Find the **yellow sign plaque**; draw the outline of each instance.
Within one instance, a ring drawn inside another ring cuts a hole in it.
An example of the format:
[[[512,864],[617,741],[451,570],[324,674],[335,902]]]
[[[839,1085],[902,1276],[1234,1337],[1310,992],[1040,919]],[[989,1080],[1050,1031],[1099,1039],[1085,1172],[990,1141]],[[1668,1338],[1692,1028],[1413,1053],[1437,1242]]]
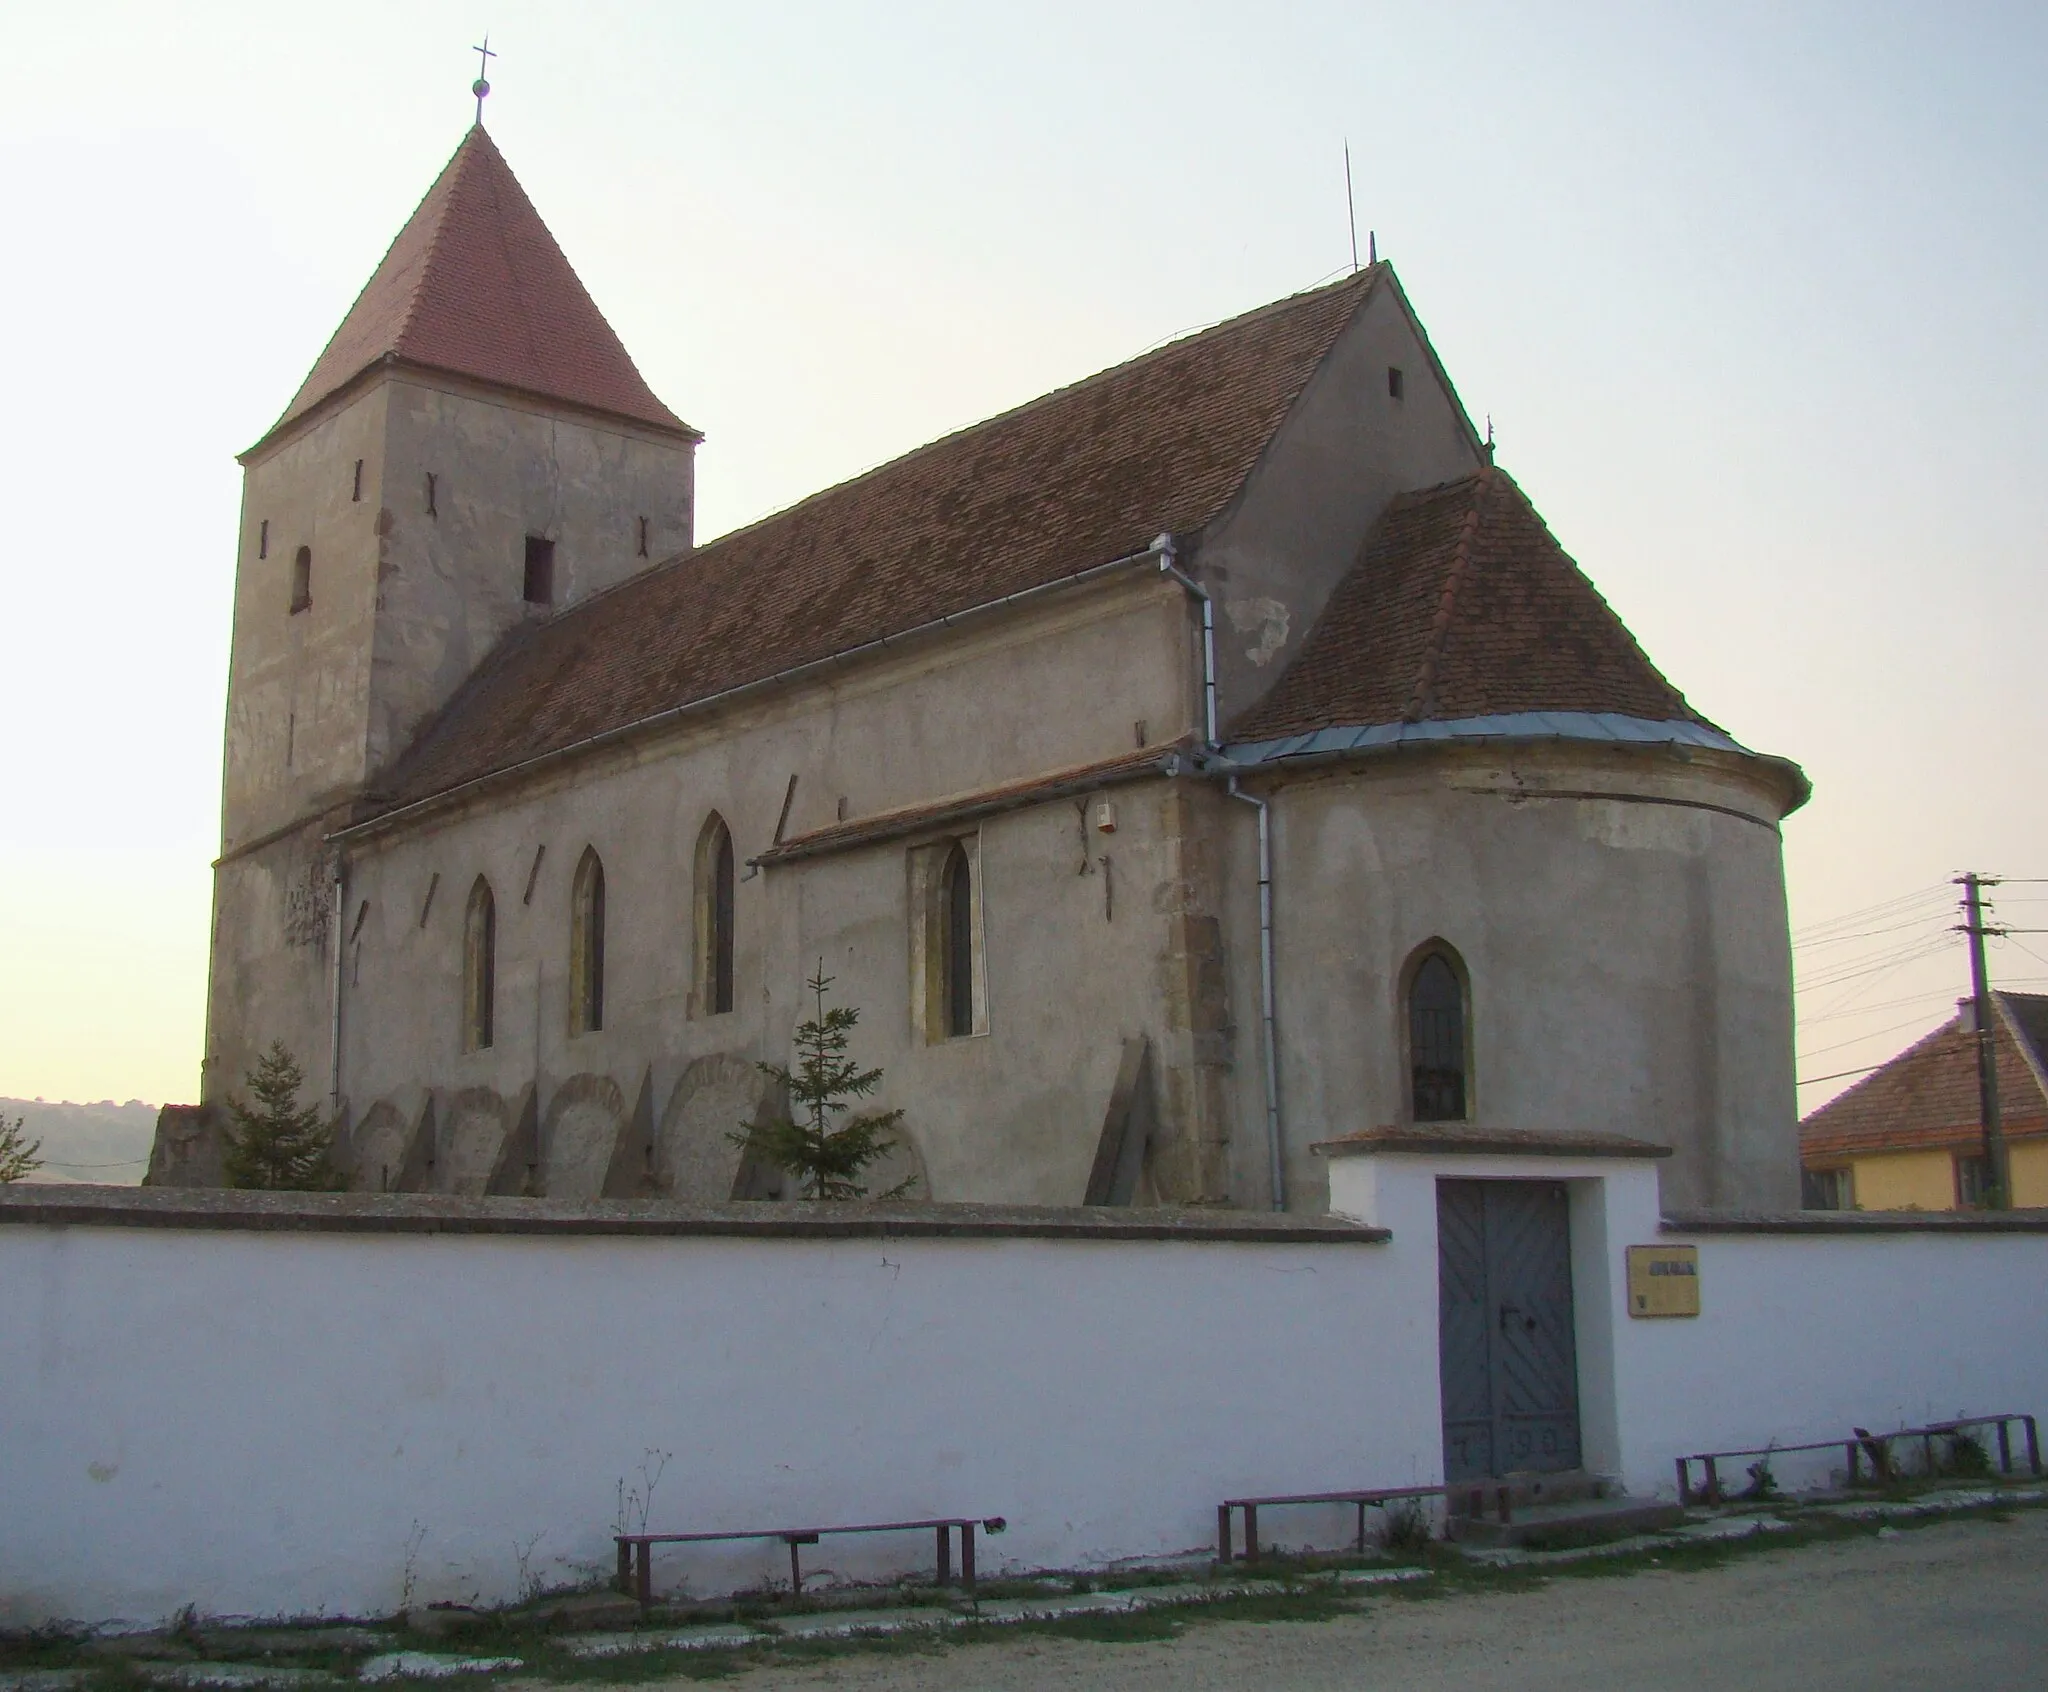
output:
[[[1697,1246],[1689,1245],[1628,1246],[1627,1251],[1629,1313],[1632,1318],[1697,1317],[1701,1311]]]

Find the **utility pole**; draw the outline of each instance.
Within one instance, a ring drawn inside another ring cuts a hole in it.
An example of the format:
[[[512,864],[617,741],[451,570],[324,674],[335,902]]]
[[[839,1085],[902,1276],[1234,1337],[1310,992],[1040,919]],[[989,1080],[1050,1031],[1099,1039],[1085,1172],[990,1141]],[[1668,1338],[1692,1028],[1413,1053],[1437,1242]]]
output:
[[[2008,1208],[2007,1164],[1999,1101],[1994,1030],[1995,1012],[1988,989],[1984,945],[1987,929],[1983,919],[1981,889],[1997,884],[1997,879],[1970,872],[1955,879],[1963,888],[1964,925],[1969,945],[1978,1064],[1982,1145],[1986,1169],[1984,1198],[1987,1209]]]

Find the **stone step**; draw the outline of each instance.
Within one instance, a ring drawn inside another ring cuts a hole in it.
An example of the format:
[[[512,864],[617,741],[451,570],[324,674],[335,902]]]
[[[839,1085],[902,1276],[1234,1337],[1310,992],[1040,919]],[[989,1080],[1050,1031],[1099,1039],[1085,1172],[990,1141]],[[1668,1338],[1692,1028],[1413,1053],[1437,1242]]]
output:
[[[1459,1518],[1452,1523],[1455,1540],[1471,1547],[1525,1547],[1533,1549],[1563,1549],[1673,1528],[1685,1522],[1685,1512],[1674,1502],[1647,1499],[1584,1497],[1564,1501],[1539,1503],[1513,1509],[1513,1519],[1506,1525],[1490,1517],[1483,1519]]]
[[[1652,1497],[1581,1497],[1558,1504],[1534,1504],[1514,1513],[1511,1522],[1460,1518],[1451,1524],[1457,1541],[1471,1547],[1527,1547],[1533,1551],[1558,1551],[1638,1534],[1655,1534],[1680,1525],[1687,1515],[1674,1504]]]
[[[1457,1483],[1448,1500],[1453,1514],[1463,1515],[1469,1511],[1471,1490],[1478,1489],[1482,1500],[1482,1513],[1491,1518],[1496,1513],[1498,1489],[1505,1485],[1509,1490],[1511,1509],[1517,1513],[1531,1507],[1610,1497],[1617,1490],[1612,1479],[1580,1469],[1543,1473],[1523,1471],[1486,1479]]]

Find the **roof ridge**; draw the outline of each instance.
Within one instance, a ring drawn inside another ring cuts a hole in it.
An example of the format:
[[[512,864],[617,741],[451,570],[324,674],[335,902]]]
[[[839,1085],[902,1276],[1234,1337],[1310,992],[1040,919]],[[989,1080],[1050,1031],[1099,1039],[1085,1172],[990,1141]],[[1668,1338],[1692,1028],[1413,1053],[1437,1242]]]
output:
[[[467,154],[473,138],[485,133],[479,120],[466,134],[442,172],[430,186],[414,216],[446,180],[449,185],[435,216],[415,274],[407,291],[406,300],[392,339],[394,348],[401,351],[412,329],[427,282],[446,231],[456,192],[455,176],[459,168],[467,168]],[[393,246],[404,236],[405,226],[393,239]],[[336,332],[346,325],[346,316]],[[374,283],[376,269],[369,280]]]
[[[1710,727],[1719,728],[1694,707],[1684,693],[1649,655],[1626,620],[1621,617],[1607,597],[1573,555],[1558,542],[1545,517],[1509,472],[1501,470],[1499,474],[1518,497],[1526,510],[1589,592],[1609,615],[1634,654],[1668,690],[1682,713]]]
[[[1106,366],[1012,407],[958,427],[896,455],[874,463],[697,545],[613,586],[623,586],[657,571],[683,564],[892,469],[903,466],[977,432],[1013,420],[1095,384],[1129,372],[1168,353],[1300,303],[1315,294],[1335,292],[1374,271],[1388,267],[1384,260],[1352,277],[1301,292],[1177,336],[1117,364]]]
[[[1461,523],[1410,699],[1402,712],[1402,721],[1417,722],[1430,710],[1438,669],[1461,589],[1469,568],[1472,544],[1480,527],[1482,502],[1490,489],[1491,465],[1474,472],[1471,503]]]
[[[300,399],[332,349],[350,327],[366,297],[376,285],[394,251],[410,232],[461,156],[471,136],[481,125],[473,125],[399,226],[307,370],[307,374],[282,415],[264,432],[264,441],[300,414]],[[418,304],[430,260],[445,228],[451,194],[443,196],[422,254],[422,261],[405,294],[405,302],[393,340],[401,341],[409,330]],[[320,402],[316,400],[304,408],[310,410]]]
[[[887,459],[880,460],[793,502],[722,534],[679,557],[692,556],[749,533],[888,470],[913,461],[983,429],[1009,422],[1110,378],[1123,375],[1209,337],[1247,326],[1256,320],[1299,305],[1315,295],[1338,292],[1390,268],[1383,259],[1352,276],[1311,288],[1159,342],[1126,360],[1099,369],[1008,408],[959,427]]]

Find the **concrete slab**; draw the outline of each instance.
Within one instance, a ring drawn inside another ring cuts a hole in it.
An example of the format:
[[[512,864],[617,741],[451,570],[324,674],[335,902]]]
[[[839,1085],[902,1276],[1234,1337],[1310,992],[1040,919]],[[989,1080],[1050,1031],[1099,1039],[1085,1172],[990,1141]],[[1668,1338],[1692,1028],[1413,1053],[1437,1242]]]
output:
[[[361,1665],[357,1672],[357,1680],[370,1683],[405,1678],[439,1679],[475,1673],[497,1672],[523,1667],[522,1659],[507,1656],[487,1657],[456,1656],[410,1651],[401,1651],[373,1658]]]
[[[567,1636],[556,1642],[569,1654],[587,1660],[658,1650],[700,1650],[743,1649],[763,1641],[768,1635],[742,1624],[708,1624],[684,1629],[596,1633]]]
[[[931,1608],[906,1608],[827,1612],[778,1618],[766,1624],[779,1638],[791,1640],[847,1638],[866,1636],[882,1637],[919,1632],[936,1632],[962,1625],[966,1618],[950,1610]]]
[[[985,1601],[975,1606],[971,1618],[985,1624],[1041,1620],[1055,1620],[1075,1616],[1130,1612],[1135,1606],[1132,1592],[1107,1592]]]
[[[1382,1570],[1341,1570],[1328,1577],[1330,1582],[1342,1589],[1367,1588],[1374,1586],[1429,1579],[1433,1571],[1420,1567],[1399,1567]]]

